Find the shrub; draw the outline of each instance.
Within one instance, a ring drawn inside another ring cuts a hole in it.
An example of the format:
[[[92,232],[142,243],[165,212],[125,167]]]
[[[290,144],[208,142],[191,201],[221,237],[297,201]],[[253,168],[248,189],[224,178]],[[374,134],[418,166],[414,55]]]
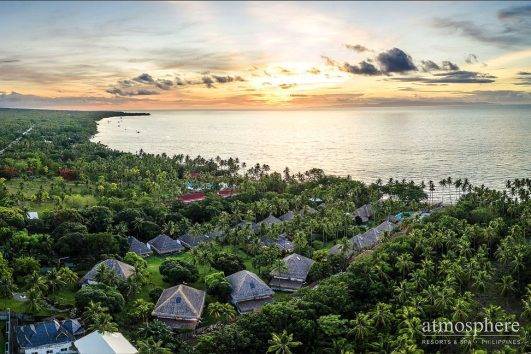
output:
[[[160,274],[163,276],[163,280],[174,285],[179,284],[184,282],[189,283],[195,282],[198,278],[199,274],[196,266],[190,263],[180,260],[176,258],[168,258],[162,262],[159,268]]]
[[[242,258],[236,254],[224,251],[217,254],[214,258],[212,262],[212,267],[219,270],[224,272],[227,275],[229,275],[239,271],[245,269],[245,266]]]
[[[81,311],[87,306],[90,301],[98,302],[109,308],[110,313],[117,313],[123,310],[125,305],[125,301],[123,297],[116,288],[107,286],[102,284],[98,284],[94,285],[88,285],[84,286],[76,293],[75,298],[76,305]]]
[[[231,292],[231,286],[229,282],[225,277],[223,272],[216,272],[205,276],[205,281],[207,292],[212,295],[222,300],[225,300]]]

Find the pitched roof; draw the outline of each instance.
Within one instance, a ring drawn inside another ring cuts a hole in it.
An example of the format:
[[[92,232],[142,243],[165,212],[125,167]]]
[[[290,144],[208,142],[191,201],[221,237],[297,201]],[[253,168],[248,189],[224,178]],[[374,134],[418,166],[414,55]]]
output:
[[[80,283],[86,283],[93,282],[100,266],[104,265],[111,269],[117,276],[123,279],[127,279],[128,278],[135,273],[135,268],[132,266],[123,262],[119,261],[115,259],[107,259],[98,263],[88,272],[81,278]]]
[[[96,353],[101,354],[137,354],[138,350],[119,332],[113,333],[105,333],[103,334],[98,331],[95,331],[75,341],[74,344],[80,354],[92,354]]]
[[[226,279],[230,282],[232,289],[231,298],[233,303],[272,296],[274,293],[269,286],[265,283],[255,274],[246,270],[243,270],[226,277]]]
[[[354,250],[354,246],[353,239],[349,239],[348,247],[347,249],[343,251],[342,246],[341,244],[337,244],[330,248],[328,252],[329,255],[338,255],[342,253],[346,256],[344,257],[350,258],[352,255]]]
[[[235,190],[230,188],[223,188],[218,191],[217,194],[223,198],[228,198],[233,196],[237,194]]]
[[[286,234],[284,233],[280,235],[279,234],[278,239],[272,239],[266,236],[262,237],[261,240],[263,244],[267,246],[271,246],[273,245],[277,246],[284,252],[291,252],[294,250],[294,246],[292,242],[288,239]]]
[[[179,237],[179,241],[189,248],[196,248],[199,244],[210,241],[214,239],[219,238],[223,236],[223,232],[219,230],[215,230],[204,234],[197,235],[193,235],[189,233],[184,234]]]
[[[301,216],[305,216],[307,214],[315,214],[319,212],[310,206],[306,205],[300,211]]]
[[[292,278],[300,280],[304,282],[314,262],[312,259],[303,256],[298,254],[292,254],[283,258],[283,261],[287,268],[287,271],[282,271],[280,272],[276,271],[272,271],[271,274],[273,277],[286,278]]]
[[[371,218],[372,218],[374,214],[373,211],[371,204],[366,204],[355,210],[354,217],[358,216],[362,221],[362,222],[366,222]]]
[[[38,212],[34,211],[30,211],[26,213],[27,218],[31,220],[38,219],[39,219],[39,217]]]
[[[237,224],[236,225],[237,228],[243,228],[250,227],[254,232],[258,231],[259,227],[258,224],[244,220],[243,220]]]
[[[290,221],[294,218],[295,214],[292,210],[289,211],[279,217],[278,219],[282,221]]]
[[[19,347],[24,348],[33,348],[41,346],[58,344],[75,341],[75,336],[85,333],[84,330],[77,319],[73,319],[65,320],[60,322],[55,319],[22,326],[15,327],[15,334]]]
[[[360,249],[364,249],[372,247],[377,243],[378,243],[381,238],[385,232],[389,232],[393,231],[396,227],[396,225],[387,220],[377,226],[369,230],[362,234],[356,236],[352,239],[355,245]]]
[[[259,226],[263,224],[264,224],[267,226],[268,226],[275,224],[283,222],[274,216],[270,214],[268,217],[258,223],[258,227]]]
[[[199,192],[195,192],[186,194],[180,196],[179,199],[182,203],[186,204],[199,201],[206,199],[206,194],[200,191]]]
[[[152,253],[152,252],[148,246],[144,243],[132,236],[128,236],[128,242],[130,247],[130,251],[131,251],[138,254],[142,256],[147,255]]]
[[[181,284],[164,290],[158,300],[152,313],[153,316],[174,319],[200,319],[205,302],[206,292]]]
[[[345,253],[346,256],[349,257],[354,253],[354,250],[361,250],[371,248],[378,243],[385,232],[390,232],[394,230],[397,226],[393,223],[387,220],[377,226],[361,234],[359,234],[351,238],[349,243],[350,247]],[[336,255],[341,253],[341,247],[339,244],[335,244],[328,252],[328,254]]]
[[[262,298],[253,300],[245,301],[234,303],[237,309],[240,314],[244,314],[255,311],[259,310],[262,306],[274,300],[273,299],[272,297],[265,297],[267,298]]]
[[[179,240],[173,239],[167,235],[161,234],[146,243],[159,254],[173,253],[183,251],[184,247]]]

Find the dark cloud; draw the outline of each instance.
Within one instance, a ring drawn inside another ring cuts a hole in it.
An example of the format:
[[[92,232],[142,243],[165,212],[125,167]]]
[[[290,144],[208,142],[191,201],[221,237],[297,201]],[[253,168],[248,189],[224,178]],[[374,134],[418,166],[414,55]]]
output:
[[[492,75],[469,71],[449,71],[451,72],[436,73],[431,76],[433,77],[422,77],[418,76],[412,77],[398,77],[392,78],[389,80],[405,82],[430,83],[491,83],[495,81],[496,77]]]
[[[442,70],[451,71],[455,71],[459,70],[459,66],[449,61],[443,61],[441,66]]]
[[[369,50],[368,48],[362,45],[358,44],[353,45],[349,44],[345,44],[345,46],[346,48],[354,51],[358,53],[361,53]]]
[[[279,85],[279,87],[282,89],[287,89],[297,86],[295,83],[287,84],[288,83],[284,83]]]
[[[209,76],[204,76],[202,77],[202,81],[206,86],[208,88],[214,88],[214,80]]]
[[[447,30],[451,33],[456,33],[484,43],[493,44],[504,47],[521,45],[522,44],[527,45],[531,44],[531,18],[530,13],[531,6],[527,5],[526,6],[514,7],[498,11],[499,26],[494,26],[490,23],[488,25],[479,25],[473,22],[465,20],[458,20],[447,18],[436,18],[432,21],[434,27]],[[497,28],[501,26],[501,30],[492,30],[492,28]]]
[[[21,61],[18,59],[4,58],[0,58],[0,64],[3,64],[16,63]]]
[[[372,59],[367,59],[360,62],[356,65],[345,63],[342,65],[338,65],[337,62],[327,57],[322,57],[334,64],[342,71],[354,74],[371,76],[382,75],[382,74],[387,75],[394,73],[403,73],[411,71],[416,71],[418,70],[411,57],[399,48],[393,48],[377,55],[376,60],[379,66],[379,69],[372,63]]]
[[[498,15],[499,20],[504,20],[518,18],[527,18],[531,17],[531,5],[524,5],[526,6],[521,6],[515,7],[499,10]]]
[[[133,80],[137,82],[147,84],[151,84],[155,83],[155,81],[152,76],[146,73],[144,73],[132,79]]]
[[[311,68],[306,71],[311,74],[316,75],[320,74],[320,70],[318,68],[314,67]]]
[[[292,75],[293,73],[292,71],[286,68],[280,67],[278,67],[279,74],[280,73],[286,75]]]
[[[339,69],[342,71],[354,74],[362,75],[371,76],[381,75],[383,73],[377,69],[374,65],[366,61],[362,61],[357,65],[352,65],[348,63],[344,63]]]
[[[139,89],[135,92],[136,93],[131,95],[154,95],[161,94],[157,91],[148,89]]]
[[[118,85],[123,88],[128,88],[133,87],[137,84],[135,82],[131,80],[125,79],[126,80],[122,80],[118,81]]]
[[[175,79],[175,85],[179,86],[183,86],[187,83],[184,80],[177,76]]]
[[[523,71],[519,72],[518,71],[517,75],[516,79],[519,81],[515,83],[516,85],[531,86],[531,72]]]
[[[242,82],[246,81],[240,76],[222,76],[212,75],[212,78],[218,83],[227,83],[237,81]]]
[[[326,65],[331,66],[336,66],[339,64],[336,61],[331,58],[327,56],[322,55],[321,58],[325,61]]]
[[[421,67],[422,71],[427,72],[429,72],[439,70],[441,69],[439,65],[434,62],[430,60],[422,60],[421,63]]]
[[[132,90],[124,90],[118,87],[112,87],[108,89],[107,88],[106,92],[117,96],[129,97],[133,96],[137,96],[156,95],[161,93],[155,90],[145,88],[141,88]]]
[[[157,88],[164,90],[168,90],[172,88],[173,84],[173,81],[166,79],[158,79],[160,80],[156,80],[155,84]]]
[[[478,62],[479,60],[477,56],[478,55],[472,54],[468,54],[468,55],[465,60],[466,63],[469,64],[473,64]]]
[[[411,71],[416,71],[417,68],[413,62],[411,57],[399,48],[393,48],[385,52],[379,53],[376,59],[380,66],[380,70],[384,73],[401,73]]]

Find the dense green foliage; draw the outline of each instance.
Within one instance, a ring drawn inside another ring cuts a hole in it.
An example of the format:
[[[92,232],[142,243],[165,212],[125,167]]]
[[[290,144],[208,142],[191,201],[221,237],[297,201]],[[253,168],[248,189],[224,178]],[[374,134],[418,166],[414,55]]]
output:
[[[164,260],[160,266],[159,269],[164,281],[169,283],[175,285],[182,283],[192,283],[196,281],[198,277],[198,271],[196,267],[192,264],[178,259],[173,258],[169,258]]]
[[[51,315],[63,308],[82,318],[91,329],[120,329],[140,347],[159,346],[178,352],[217,353],[283,351],[301,352],[464,352],[487,347],[477,341],[453,345],[423,343],[422,322],[437,320],[471,321],[487,319],[520,322],[519,343],[511,346],[522,352],[531,350],[527,342],[531,312],[530,257],[531,205],[529,199],[530,179],[508,181],[506,192],[471,186],[467,180],[446,178],[438,182],[441,193],[450,193],[456,204],[439,209],[426,218],[412,217],[402,223],[398,232],[386,236],[378,247],[347,260],[346,252],[333,256],[326,251],[335,244],[347,245],[349,238],[400,212],[432,209],[426,202],[434,200],[435,183],[429,181],[426,186],[403,180],[377,181],[369,185],[346,178],[328,176],[318,169],[296,174],[270,172],[267,165],[246,166],[236,159],[120,153],[88,140],[95,132],[98,119],[125,114],[118,112],[79,112],[0,109],[0,150],[32,126],[32,130],[0,155],[0,292],[4,307],[40,316]],[[227,300],[231,289],[224,276],[246,268],[267,280],[270,272],[284,255],[275,247],[262,247],[261,237],[275,238],[286,232],[297,252],[315,260],[308,282],[313,284],[290,295],[276,294],[274,302],[263,307],[262,312],[236,317]],[[164,288],[184,282],[208,292],[200,336],[179,338],[163,323],[148,316]],[[146,241],[163,232],[175,238],[183,234],[202,235],[216,231],[225,235],[177,256],[141,258],[128,252],[127,235]],[[107,269],[98,270],[97,285],[77,286],[77,279],[99,261],[113,257],[135,266],[137,272],[127,280],[117,278]],[[290,210],[299,211],[292,220],[253,231],[248,227],[235,227],[243,221],[257,222],[270,215],[280,216]],[[207,200],[185,206],[177,200],[192,184],[206,190]],[[355,209],[366,203],[372,203],[376,216],[366,224],[351,216]],[[224,199],[215,193],[223,185],[237,186],[238,196]],[[29,301],[22,303],[11,299],[12,291],[25,292]],[[26,211],[39,211],[39,219],[29,220]],[[487,349],[502,349],[502,343]],[[394,197],[382,200],[385,193]],[[462,337],[473,338],[473,332]]]

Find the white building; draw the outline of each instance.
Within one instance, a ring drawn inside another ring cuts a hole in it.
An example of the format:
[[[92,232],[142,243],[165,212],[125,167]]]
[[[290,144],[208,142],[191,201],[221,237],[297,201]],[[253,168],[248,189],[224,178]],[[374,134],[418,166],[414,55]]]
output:
[[[138,350],[119,332],[113,333],[105,333],[103,334],[98,331],[95,331],[75,341],[74,344],[80,354],[137,354]]]

